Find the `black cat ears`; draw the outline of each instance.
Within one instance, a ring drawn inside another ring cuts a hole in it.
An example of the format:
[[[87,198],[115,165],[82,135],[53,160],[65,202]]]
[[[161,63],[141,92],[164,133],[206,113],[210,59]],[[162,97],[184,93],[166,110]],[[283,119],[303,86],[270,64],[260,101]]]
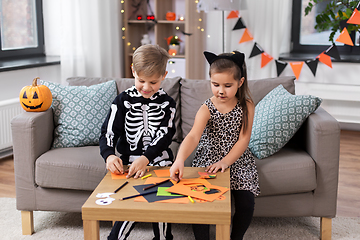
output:
[[[219,59],[227,59],[232,61],[237,64],[240,68],[242,70],[245,57],[245,56],[243,53],[236,51],[231,52],[230,55],[217,55],[213,53],[206,51],[204,51],[204,54],[206,59],[210,65],[215,61]]]

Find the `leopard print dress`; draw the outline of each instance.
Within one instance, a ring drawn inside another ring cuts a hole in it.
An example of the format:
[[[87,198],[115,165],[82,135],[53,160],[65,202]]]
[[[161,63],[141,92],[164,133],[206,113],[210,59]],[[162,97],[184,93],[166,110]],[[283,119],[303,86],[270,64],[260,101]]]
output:
[[[237,141],[239,136],[242,124],[242,116],[243,112],[239,102],[237,104],[230,112],[223,114],[218,111],[210,99],[206,99],[205,103],[210,112],[210,118],[205,128],[193,160],[192,167],[206,167],[219,161],[227,155]],[[241,157],[234,163],[230,167],[230,182],[231,190],[247,190],[251,192],[256,196],[260,194],[257,168],[256,167],[254,158],[248,147]]]

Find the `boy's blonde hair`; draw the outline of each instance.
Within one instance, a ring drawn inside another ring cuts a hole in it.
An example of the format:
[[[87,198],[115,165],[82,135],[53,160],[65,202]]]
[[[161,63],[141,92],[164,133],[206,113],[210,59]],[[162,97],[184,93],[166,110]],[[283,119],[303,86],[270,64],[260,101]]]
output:
[[[153,77],[151,76],[159,77],[165,75],[167,63],[170,57],[167,51],[161,47],[157,45],[153,45],[147,44],[148,45],[143,45],[136,49],[133,55],[133,69],[138,75],[142,75],[148,77]]]

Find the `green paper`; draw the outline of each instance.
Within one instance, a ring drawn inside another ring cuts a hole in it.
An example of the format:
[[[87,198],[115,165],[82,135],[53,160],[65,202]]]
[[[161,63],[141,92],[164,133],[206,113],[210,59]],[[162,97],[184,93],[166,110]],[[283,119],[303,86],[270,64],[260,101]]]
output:
[[[166,189],[170,188],[168,187],[158,187],[157,197],[158,196],[183,196],[178,194],[177,194],[166,191]]]

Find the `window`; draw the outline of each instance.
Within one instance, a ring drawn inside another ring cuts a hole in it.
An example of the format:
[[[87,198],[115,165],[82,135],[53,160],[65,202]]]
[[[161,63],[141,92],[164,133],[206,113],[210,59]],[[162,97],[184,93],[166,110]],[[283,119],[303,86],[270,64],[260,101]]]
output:
[[[43,29],[42,6],[42,0],[0,0],[0,58],[24,57],[35,56],[44,56],[44,38]]]
[[[319,32],[314,28],[316,24],[315,18],[318,13],[322,12],[330,1],[329,0],[325,0],[316,5],[312,11],[305,17],[305,9],[309,2],[309,0],[293,0],[292,39],[292,53],[320,53],[328,48],[333,43],[328,39],[331,32],[330,28],[328,31]],[[355,47],[348,46],[341,43],[334,41],[337,47],[340,54],[353,55],[360,55],[359,44],[359,35],[357,31],[356,36],[355,33],[350,34],[354,41]],[[335,35],[334,39],[335,41],[340,34],[339,30]]]

